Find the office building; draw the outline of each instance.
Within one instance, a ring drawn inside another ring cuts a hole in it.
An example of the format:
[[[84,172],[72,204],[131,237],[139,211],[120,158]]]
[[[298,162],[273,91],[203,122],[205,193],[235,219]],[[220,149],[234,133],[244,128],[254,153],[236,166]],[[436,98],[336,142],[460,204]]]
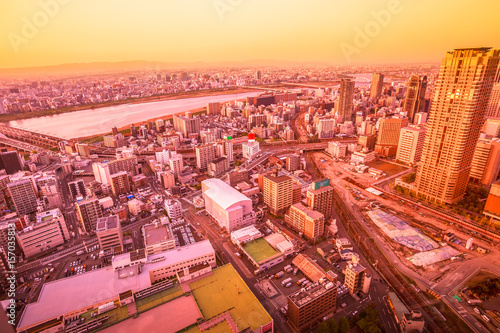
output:
[[[366,148],[369,150],[373,150],[375,147],[376,140],[376,136],[374,135],[360,135],[358,138],[358,144],[365,148]]]
[[[472,159],[485,114],[500,56],[500,51],[488,48],[477,48],[473,49],[456,49],[447,53],[442,63],[431,109],[421,161],[417,172],[416,181],[414,189],[417,195],[438,203],[451,203],[461,200],[465,192],[469,178]]]
[[[124,251],[123,240],[123,235],[120,220],[119,222],[119,217],[115,215],[111,215],[111,216],[99,218],[96,223],[96,235],[100,246],[100,250],[104,251],[104,255],[114,255],[122,253]]]
[[[159,177],[160,177],[160,181],[162,185],[165,189],[170,189],[174,187],[175,185],[175,173],[170,170],[166,170],[168,171],[158,173]]]
[[[324,281],[319,281],[304,289],[300,289],[287,297],[288,302],[287,319],[290,325],[295,332],[302,332],[311,330],[319,322],[334,315],[336,307],[337,297],[337,290],[336,281]]]
[[[179,219],[183,217],[183,212],[181,203],[179,201],[171,199],[167,199],[164,203],[164,207],[166,211],[168,216],[171,220],[175,220]]]
[[[330,179],[325,179],[320,181],[314,182],[308,190],[306,195],[307,205],[309,207],[313,210],[322,213],[326,219],[331,218],[333,211],[333,200],[334,190],[332,186],[330,186]],[[320,185],[315,185],[319,183]]]
[[[254,224],[256,220],[256,215],[253,210],[252,205],[252,201],[247,197],[219,179],[214,178],[202,181],[202,192],[206,211],[219,225],[222,228],[229,232]]]
[[[301,158],[299,154],[291,154],[293,155],[288,155],[286,158],[286,170],[288,171],[292,171],[299,170],[300,168],[300,164]]]
[[[16,239],[26,258],[30,257],[49,251],[66,242],[69,241],[69,235],[63,215],[59,209],[53,209],[53,210],[37,213],[35,223],[28,226],[16,234]]]
[[[240,169],[239,170],[235,170],[231,171],[228,175],[229,183],[230,181],[230,186],[235,186],[239,183],[245,182],[249,182],[250,178],[248,170]]]
[[[184,137],[188,137],[190,133],[200,133],[201,127],[201,122],[199,118],[189,118],[184,116],[180,116],[174,115],[173,119],[173,123],[175,131],[182,132],[184,136]]]
[[[425,96],[427,85],[427,76],[420,78],[415,75],[408,79],[407,84],[407,89],[405,98],[403,102],[403,110],[408,118],[410,123],[414,124],[416,114],[423,111],[425,104]]]
[[[7,186],[15,208],[18,215],[21,216],[33,213],[37,211],[37,205],[36,194],[32,182],[28,179],[24,179],[22,180],[16,181],[9,184]]]
[[[496,119],[492,118],[488,118],[485,122],[481,131],[481,133],[484,133],[486,138],[500,137],[500,118],[496,118]]]
[[[347,145],[339,142],[337,141],[329,141],[327,151],[332,157],[337,158],[345,158],[347,153]]]
[[[123,194],[126,194],[130,192],[130,185],[129,176],[127,172],[123,171],[114,174],[110,176],[110,179],[112,191],[114,196],[117,197]]]
[[[342,117],[343,121],[352,121],[353,106],[353,102],[355,83],[352,79],[342,79],[340,83],[340,87],[338,100],[335,106],[336,114],[341,117]]]
[[[211,103],[207,103],[207,114],[210,115],[219,115],[221,107],[219,102],[213,102]]]
[[[383,85],[384,75],[380,73],[374,73],[372,76],[371,88],[370,93],[370,97],[376,99],[380,98],[382,94]]]
[[[23,170],[23,163],[17,151],[5,151],[0,153],[0,170],[5,169],[6,173],[9,174],[13,174],[19,171]]]
[[[159,163],[164,165],[169,163],[169,161],[172,155],[172,152],[169,150],[165,149],[159,152],[155,152],[155,160]]]
[[[421,127],[406,127],[401,129],[398,147],[397,149],[396,160],[401,163],[412,165],[420,161],[421,156],[423,148],[425,137],[425,128]]]
[[[104,215],[102,208],[97,198],[92,198],[86,200],[80,201],[76,203],[76,207],[77,213],[83,229],[86,233],[92,233],[95,231],[97,220]]]
[[[320,119],[317,126],[317,131],[318,139],[325,139],[332,138],[335,136],[336,128],[336,120],[334,119]]]
[[[247,142],[242,144],[242,147],[243,157],[249,160],[256,156],[260,151],[260,149],[259,142],[255,141],[249,141]]]
[[[377,139],[377,143],[375,146],[375,151],[381,155],[387,157],[391,157],[395,156],[397,152],[397,148],[399,141],[401,129],[408,125],[408,118],[384,118],[380,120],[379,129]]]
[[[95,163],[92,165],[94,176],[97,182],[104,184],[110,184],[110,177],[114,174],[122,171],[126,171],[130,176],[135,176],[137,173],[137,166],[138,164],[136,156],[131,156],[107,162],[99,163]]]
[[[292,185],[293,183],[291,178],[287,176],[276,176],[268,175],[263,177],[263,190],[264,202],[269,208],[272,215],[280,216],[285,213],[292,204],[293,196]]]
[[[313,210],[305,206],[300,203],[296,203],[291,206],[288,212],[285,216],[285,222],[292,228],[298,232],[302,234],[308,239],[315,241],[322,237],[324,233],[324,223],[325,223],[323,214]]]
[[[489,187],[494,182],[500,178],[500,138],[495,138],[491,139],[478,139],[471,164],[470,181],[476,183],[484,185]]]
[[[173,232],[169,223],[162,223],[159,221],[153,223],[144,225],[142,228],[142,232],[144,239],[144,243],[146,254],[150,255],[170,250],[175,248],[176,244]]]
[[[217,153],[217,147],[209,144],[209,145],[200,146],[200,147],[195,147],[197,168],[201,170],[202,169],[207,169],[208,164],[213,161],[216,157]]]
[[[85,198],[87,195],[85,184],[83,180],[84,179],[77,179],[79,180],[72,181],[68,183],[69,190],[71,197],[75,200],[79,197]]]
[[[499,180],[492,184],[485,206],[483,213],[485,216],[489,218],[491,222],[495,223],[500,224],[500,180]]]

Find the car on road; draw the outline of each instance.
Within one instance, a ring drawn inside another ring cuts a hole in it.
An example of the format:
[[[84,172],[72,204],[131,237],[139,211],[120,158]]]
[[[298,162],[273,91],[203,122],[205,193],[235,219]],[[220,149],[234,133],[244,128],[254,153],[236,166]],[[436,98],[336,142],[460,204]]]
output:
[[[356,311],[353,312],[352,315],[353,316],[357,315],[358,313],[357,309]]]

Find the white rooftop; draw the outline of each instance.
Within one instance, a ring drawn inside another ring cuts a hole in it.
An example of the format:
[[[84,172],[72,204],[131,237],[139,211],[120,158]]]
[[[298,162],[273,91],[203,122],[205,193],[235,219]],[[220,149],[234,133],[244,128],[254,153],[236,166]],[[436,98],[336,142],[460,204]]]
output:
[[[213,178],[211,179],[203,180],[202,184],[208,187],[203,193],[203,195],[206,195],[224,209],[228,209],[229,207],[242,201],[251,201],[248,197],[239,192],[232,187],[219,179]]]

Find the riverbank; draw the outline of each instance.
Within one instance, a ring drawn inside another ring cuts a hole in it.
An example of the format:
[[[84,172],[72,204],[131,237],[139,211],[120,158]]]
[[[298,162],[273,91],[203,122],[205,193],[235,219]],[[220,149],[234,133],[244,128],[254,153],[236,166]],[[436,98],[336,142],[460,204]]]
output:
[[[242,93],[255,91],[255,89],[235,87],[233,88],[226,88],[206,90],[186,92],[171,94],[158,95],[146,97],[132,98],[116,101],[110,101],[99,103],[68,107],[57,109],[44,110],[40,111],[24,113],[0,115],[0,122],[5,122],[50,116],[62,114],[77,111],[92,109],[96,109],[105,107],[116,106],[127,104],[137,104],[151,102],[157,102],[170,100],[209,96],[214,95],[220,95]]]

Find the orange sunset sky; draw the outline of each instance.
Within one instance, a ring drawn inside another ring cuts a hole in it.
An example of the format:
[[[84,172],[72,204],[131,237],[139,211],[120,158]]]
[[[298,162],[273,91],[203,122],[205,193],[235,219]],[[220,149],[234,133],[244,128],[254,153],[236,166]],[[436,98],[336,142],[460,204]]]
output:
[[[240,61],[262,59],[327,62],[333,64],[439,62],[446,51],[454,48],[487,46],[500,47],[500,0],[479,1],[461,0],[448,1],[424,0],[309,0],[57,0],[17,0],[2,1],[0,27],[0,68],[28,67],[83,62],[142,60],[172,62],[204,61],[209,62]],[[372,28],[368,40],[356,41],[357,32]],[[390,14],[382,24],[376,23],[375,14],[381,12]]]

